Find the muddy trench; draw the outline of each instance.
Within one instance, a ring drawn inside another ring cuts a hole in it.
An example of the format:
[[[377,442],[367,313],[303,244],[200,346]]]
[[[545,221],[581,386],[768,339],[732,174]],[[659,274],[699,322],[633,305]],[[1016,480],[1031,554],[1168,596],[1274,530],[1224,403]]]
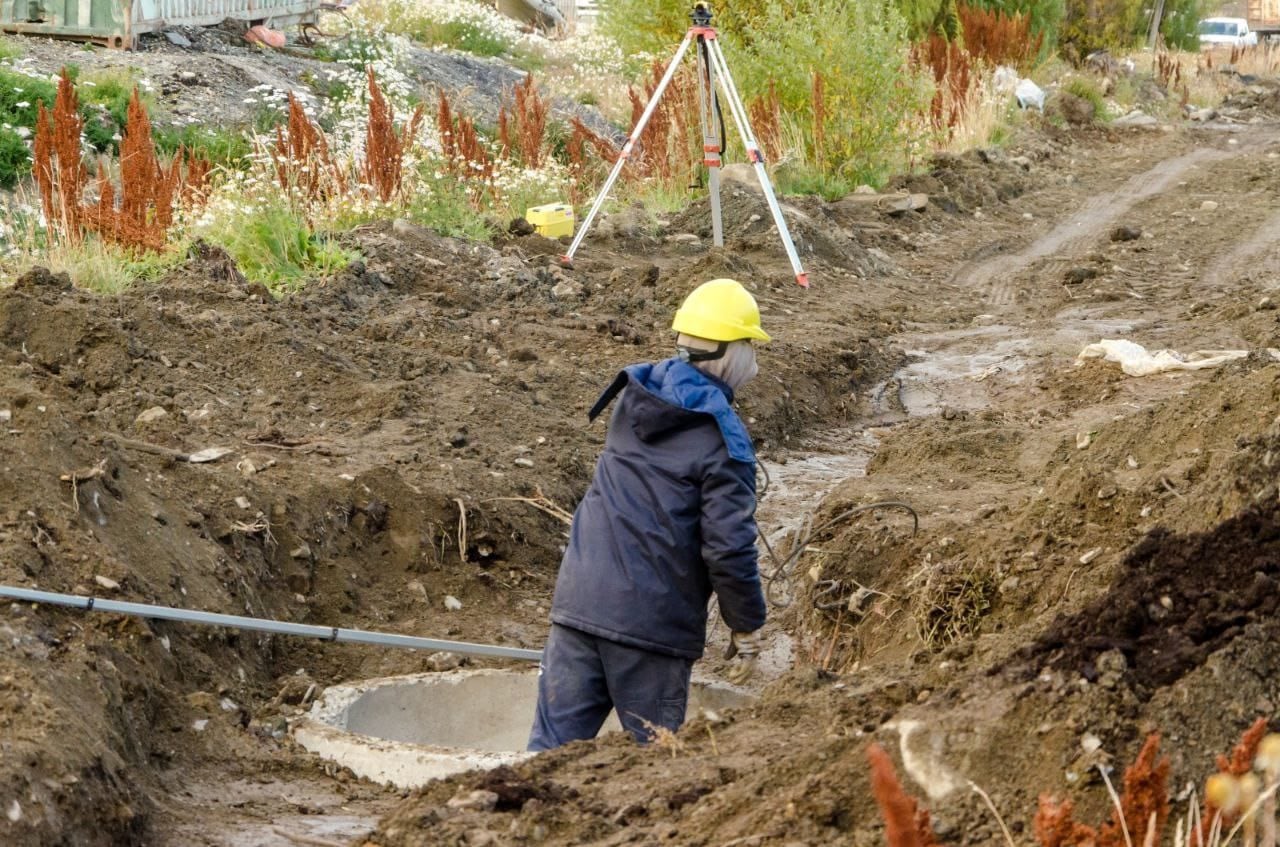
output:
[[[760,519],[773,613],[757,704],[693,722],[671,749],[638,750],[612,737],[486,775],[450,777],[414,794],[374,785],[294,747],[288,733],[327,685],[456,668],[457,657],[325,645],[16,606],[1,622],[12,650],[0,655],[1,784],[19,805],[10,843],[274,845],[352,840],[381,845],[502,843],[865,844],[879,836],[860,751],[874,738],[892,750],[949,842],[985,844],[996,832],[962,787],[982,783],[1023,833],[1038,790],[1078,791],[1085,812],[1106,809],[1079,751],[1081,736],[1098,737],[1108,761],[1122,762],[1145,728],[1176,725],[1175,773],[1186,778],[1246,720],[1280,701],[1263,665],[1276,577],[1272,424],[1279,367],[1265,351],[1277,345],[1270,234],[1280,207],[1258,185],[1279,174],[1264,130],[1025,138],[1026,166],[992,154],[942,166],[927,179],[946,201],[913,218],[797,200],[797,239],[815,270],[815,292],[798,293],[750,195],[727,204],[731,250],[708,250],[619,228],[578,264],[572,303],[550,298],[554,251],[534,236],[469,247],[401,224],[360,233],[365,263],[317,290],[277,304],[236,283],[217,252],[198,255],[161,286],[106,305],[45,274],[0,293],[0,408],[10,412],[0,529],[0,581],[174,605],[522,647],[540,646],[567,514],[585,488],[603,435],[580,415],[617,366],[665,354],[665,316],[693,281],[714,274],[751,278],[777,341],[762,353],[762,376],[740,400],[763,456]],[[1074,364],[1083,346],[1113,336],[1184,350],[1246,348],[1251,355],[1220,370],[1130,379],[1109,363]],[[204,468],[172,454],[226,444],[236,455]],[[1238,681],[1222,722],[1210,720],[1215,678]],[[721,625],[696,673],[713,681],[723,672]],[[487,811],[448,802],[478,789],[512,798]],[[846,511],[887,500],[907,502],[921,519],[917,534],[904,510]],[[697,207],[673,225],[697,230]],[[470,660],[463,669],[510,666]]]

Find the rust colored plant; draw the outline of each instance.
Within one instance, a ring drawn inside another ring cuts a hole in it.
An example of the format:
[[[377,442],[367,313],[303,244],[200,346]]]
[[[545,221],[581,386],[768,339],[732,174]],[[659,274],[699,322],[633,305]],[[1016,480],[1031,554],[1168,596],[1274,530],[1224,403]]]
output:
[[[1159,733],[1152,733],[1146,739],[1134,763],[1125,771],[1119,809],[1112,812],[1111,820],[1096,828],[1073,820],[1073,806],[1070,800],[1059,802],[1048,794],[1040,796],[1038,810],[1034,820],[1034,833],[1041,847],[1125,847],[1131,840],[1133,844],[1158,843],[1169,813],[1169,805],[1167,783],[1170,765],[1167,758],[1157,758],[1159,750]],[[1147,832],[1153,818],[1155,828],[1154,833]],[[1126,824],[1129,832],[1129,840],[1125,834]]]
[[[477,204],[488,188],[494,173],[494,160],[482,143],[471,119],[464,116],[456,116],[445,93],[441,90],[438,94],[437,119],[445,169],[451,174],[460,178],[469,186],[472,202]]]
[[[1127,825],[1133,844],[1159,843],[1169,812],[1169,803],[1167,783],[1170,767],[1168,758],[1158,758],[1160,735],[1152,732],[1145,741],[1133,765],[1126,769],[1123,779],[1123,790],[1121,797],[1122,821],[1118,811],[1113,814],[1113,820],[1099,830],[1099,845],[1125,845],[1124,829]],[[1154,837],[1147,831],[1154,819]]]
[[[403,129],[397,133],[394,121],[394,110],[387,102],[378,85],[373,71],[370,67],[367,72],[369,103],[369,118],[366,134],[362,179],[382,202],[387,202],[400,193],[402,186],[404,158],[414,142],[423,114],[423,109],[420,105],[413,113]]]
[[[286,191],[296,187],[310,201],[335,193],[340,194],[347,192],[347,178],[332,156],[325,135],[307,116],[300,101],[289,91],[287,127],[277,126],[272,157],[280,187]]]
[[[62,237],[75,243],[81,237],[80,212],[81,195],[87,174],[81,162],[80,143],[82,124],[76,92],[67,70],[63,68],[52,113],[47,112],[42,101],[38,103],[37,122],[33,144],[34,174],[40,193],[45,218],[50,228],[59,232]]]
[[[1156,56],[1154,70],[1157,83],[1167,91],[1177,87],[1182,82],[1182,74],[1181,63],[1171,54],[1161,51]],[[1209,62],[1209,67],[1212,68],[1212,61],[1211,54],[1207,54],[1206,58]]]
[[[1264,717],[1259,717],[1244,733],[1229,755],[1217,755],[1216,764],[1218,771],[1236,776],[1241,776],[1251,771],[1257,754],[1259,744],[1268,731],[1268,720]]]
[[[1269,723],[1265,717],[1259,717],[1242,735],[1240,740],[1227,755],[1218,754],[1215,762],[1218,773],[1228,774],[1234,777],[1239,777],[1251,772],[1260,742],[1267,733]],[[1218,808],[1206,798],[1202,805],[1200,832],[1201,843],[1207,844],[1214,819],[1221,818],[1224,824],[1234,823],[1235,815]]]
[[[749,118],[762,150],[769,161],[777,161],[783,154],[783,145],[781,131],[781,108],[775,82],[771,77],[769,81],[765,96],[754,99],[749,108]]]
[[[687,184],[692,180],[695,164],[703,158],[692,154],[693,126],[691,116],[697,113],[696,97],[691,67],[681,68],[672,80],[639,138],[630,160],[632,167],[629,177],[653,177],[669,184]],[[663,64],[656,62],[651,67],[650,77],[646,82],[642,93],[631,87],[628,94],[632,107],[632,128],[637,125],[646,105],[651,99],[664,72]]]
[[[1093,827],[1077,822],[1073,819],[1074,804],[1069,800],[1059,802],[1047,794],[1042,794],[1039,799],[1039,806],[1033,822],[1034,835],[1041,847],[1094,847],[1097,841],[1097,832]]]
[[[571,178],[569,186],[570,199],[575,205],[586,199],[581,187],[591,181],[589,175],[593,169],[592,165],[611,165],[617,161],[619,151],[612,143],[589,128],[575,116],[571,121],[571,131],[566,147],[568,166]]]
[[[867,748],[867,756],[870,766],[870,778],[872,791],[885,823],[885,839],[888,847],[940,847],[933,833],[928,810],[919,806],[917,800],[906,793],[900,784],[890,758],[881,746],[874,743]]]
[[[936,129],[949,131],[961,121],[970,91],[978,81],[979,76],[974,57],[959,44],[935,34],[913,47],[912,58],[917,65],[929,68],[935,80],[935,92],[930,108],[931,121]]]
[[[135,87],[129,104],[120,152],[119,202],[105,162],[99,162],[96,184],[98,202],[87,205],[81,200],[88,175],[80,159],[79,141],[81,128],[74,89],[64,68],[52,115],[39,108],[35,142],[35,174],[49,227],[56,237],[75,244],[86,231],[96,232],[102,239],[131,249],[162,250],[172,226],[176,200],[192,205],[201,202],[210,167],[208,162],[179,150],[167,166],[162,165],[156,154],[149,118]]]
[[[527,168],[537,168],[545,161],[544,147],[548,108],[537,87],[533,76],[530,72],[523,82],[513,87],[514,102],[509,113],[505,102],[499,112],[498,123],[499,140],[503,157],[516,157]]]
[[[1010,15],[1000,11],[984,9],[962,3],[956,7],[963,34],[964,49],[972,58],[994,65],[1010,65],[1024,70],[1039,53],[1043,42],[1043,34],[1033,35],[1030,30],[1031,19],[1028,15],[1021,13]]]

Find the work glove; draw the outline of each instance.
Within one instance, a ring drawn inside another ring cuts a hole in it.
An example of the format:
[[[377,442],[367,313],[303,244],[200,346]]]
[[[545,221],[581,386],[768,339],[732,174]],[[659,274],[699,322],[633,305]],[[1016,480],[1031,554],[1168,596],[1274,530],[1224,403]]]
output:
[[[750,633],[732,632],[724,658],[733,660],[727,672],[727,677],[732,684],[743,685],[755,674],[759,655],[763,647],[763,639],[759,630]]]

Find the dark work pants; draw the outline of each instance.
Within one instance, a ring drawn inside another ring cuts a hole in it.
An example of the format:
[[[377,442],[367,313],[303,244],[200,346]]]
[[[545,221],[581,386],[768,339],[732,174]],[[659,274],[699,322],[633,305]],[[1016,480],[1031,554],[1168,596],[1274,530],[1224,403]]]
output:
[[[616,710],[622,725],[640,744],[651,740],[655,726],[675,731],[684,721],[693,661],[632,647],[554,623],[542,659],[536,715],[528,746],[529,751],[548,750],[573,741],[595,738],[612,708]]]

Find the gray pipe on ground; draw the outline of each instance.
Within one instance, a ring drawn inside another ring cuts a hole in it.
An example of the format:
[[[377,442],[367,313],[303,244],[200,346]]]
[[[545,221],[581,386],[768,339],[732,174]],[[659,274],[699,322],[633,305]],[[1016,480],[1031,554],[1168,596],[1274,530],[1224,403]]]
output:
[[[542,652],[535,650],[434,639],[388,633],[285,622],[267,619],[181,609],[164,606],[109,600],[6,586],[0,586],[0,598],[70,607],[85,611],[105,612],[152,619],[225,627],[336,642],[368,644],[389,647],[451,652],[461,654],[532,661],[540,661]]]

